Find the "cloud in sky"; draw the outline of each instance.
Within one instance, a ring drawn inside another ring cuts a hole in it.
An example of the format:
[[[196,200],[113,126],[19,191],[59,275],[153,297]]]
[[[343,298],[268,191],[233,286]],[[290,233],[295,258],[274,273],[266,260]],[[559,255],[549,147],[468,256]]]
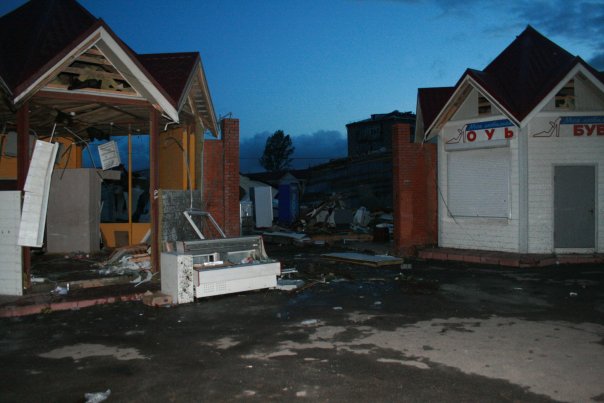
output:
[[[521,30],[527,25],[531,25],[548,37],[556,42],[556,38],[564,38],[591,51],[593,55],[579,54],[597,69],[604,70],[604,5],[601,0],[577,0],[573,1],[563,0],[492,0],[488,2],[481,0],[432,0],[425,3],[431,3],[441,10],[440,18],[453,17],[469,20],[484,17],[484,12],[487,7],[491,10],[499,9],[502,15],[509,17],[501,20],[494,26],[489,26],[484,32],[494,34],[501,31],[516,30]],[[422,4],[418,0],[386,0],[408,5],[415,5]]]
[[[589,48],[593,53],[588,62],[598,69],[604,69],[604,6],[601,1],[577,1],[571,2],[563,0],[553,1],[523,1],[511,6],[511,11],[515,12],[517,18],[522,19],[542,30],[544,34],[553,38],[558,37],[565,37],[572,41]],[[585,57],[589,55],[579,55]]]
[[[329,131],[321,130],[311,134],[306,134],[291,136],[293,145],[295,149],[293,156],[292,168],[297,169],[303,169],[329,161],[331,159],[343,157],[347,156],[347,141],[345,136],[339,131]],[[257,134],[251,137],[240,139],[240,171],[244,173],[257,172],[264,171],[258,161],[263,153],[267,137],[273,134],[265,131]]]
[[[463,13],[478,16],[477,10],[481,10],[485,7],[498,8],[511,17],[500,22],[497,27],[490,27],[487,32],[496,32],[506,28],[522,29],[527,25],[531,25],[548,37],[556,42],[556,38],[564,38],[591,51],[593,55],[580,54],[594,67],[600,70],[604,69],[604,5],[601,0],[578,0],[574,1],[560,0],[547,0],[493,1],[486,4],[481,0],[432,0],[441,9],[444,15],[459,15]],[[412,3],[412,0],[400,0],[407,3]]]

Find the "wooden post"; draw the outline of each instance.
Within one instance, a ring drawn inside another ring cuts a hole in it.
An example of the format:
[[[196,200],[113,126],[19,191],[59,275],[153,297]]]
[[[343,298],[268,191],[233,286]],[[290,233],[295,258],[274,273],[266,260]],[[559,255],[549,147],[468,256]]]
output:
[[[26,179],[29,167],[30,160],[29,149],[29,103],[25,102],[17,111],[17,189],[23,192]],[[22,247],[22,261],[23,283],[23,288],[29,288],[30,286],[31,253],[30,247]]]
[[[133,200],[132,195],[132,141],[131,128],[129,128],[128,135],[128,214],[129,232],[128,230],[129,238],[129,245],[134,244],[133,237],[133,231],[132,214],[133,210],[132,203]]]
[[[160,252],[159,242],[160,238],[159,229],[159,157],[159,113],[155,108],[150,108],[150,188],[151,226],[151,245],[152,267],[153,272],[160,272]]]

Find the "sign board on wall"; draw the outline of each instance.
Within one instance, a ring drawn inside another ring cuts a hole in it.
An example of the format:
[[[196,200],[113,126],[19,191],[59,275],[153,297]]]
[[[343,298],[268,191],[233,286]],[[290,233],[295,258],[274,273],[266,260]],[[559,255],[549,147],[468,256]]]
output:
[[[517,129],[509,119],[501,119],[499,120],[467,123],[459,127],[452,126],[445,129],[444,134],[445,146],[447,150],[477,148],[484,148],[502,146],[507,145],[507,140],[517,137]]]
[[[530,136],[536,138],[559,137],[597,137],[604,138],[604,116],[564,116],[566,117],[548,118],[535,118],[531,125]]]

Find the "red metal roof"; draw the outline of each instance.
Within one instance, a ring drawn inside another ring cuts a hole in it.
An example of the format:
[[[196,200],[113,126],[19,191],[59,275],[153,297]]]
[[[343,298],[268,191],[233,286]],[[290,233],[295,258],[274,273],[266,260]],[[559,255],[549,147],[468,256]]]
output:
[[[4,82],[11,97],[21,92],[47,71],[88,35],[102,25],[123,47],[125,51],[145,69],[174,106],[178,108],[178,103],[196,64],[200,59],[199,52],[154,54],[138,55],[119,39],[102,20],[95,17],[91,14],[75,0],[33,0],[0,18],[0,77]]]
[[[64,55],[70,44],[80,40],[103,22],[91,14],[74,0],[35,0],[29,2],[0,18],[0,76],[12,94],[19,92],[33,81]]]
[[[465,78],[469,76],[477,83],[519,122],[531,113],[534,109],[577,64],[581,64],[603,83],[603,74],[595,70],[579,57],[574,56],[541,34],[532,27],[528,27],[483,70],[468,69],[462,76],[455,87],[428,89],[424,88],[418,91],[418,99],[423,115],[425,128],[430,127],[449,99],[462,84]]]
[[[178,107],[179,101],[184,91],[190,76],[197,62],[201,60],[198,52],[183,52],[180,53],[142,54],[136,56],[143,65],[154,77],[167,93],[171,100],[174,106]]]
[[[433,88],[418,88],[418,95],[424,128],[428,128],[437,116],[453,93],[456,87],[437,87]]]

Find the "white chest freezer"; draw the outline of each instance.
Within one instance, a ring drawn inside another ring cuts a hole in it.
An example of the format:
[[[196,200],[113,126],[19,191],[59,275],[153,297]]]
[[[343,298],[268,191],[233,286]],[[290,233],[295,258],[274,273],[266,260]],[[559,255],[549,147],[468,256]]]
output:
[[[266,254],[261,236],[250,236],[246,237],[193,241],[184,242],[184,252],[164,252],[161,256],[161,284],[162,292],[171,295],[175,304],[188,303],[197,298],[276,287],[277,277],[280,273],[280,263],[269,258]]]

